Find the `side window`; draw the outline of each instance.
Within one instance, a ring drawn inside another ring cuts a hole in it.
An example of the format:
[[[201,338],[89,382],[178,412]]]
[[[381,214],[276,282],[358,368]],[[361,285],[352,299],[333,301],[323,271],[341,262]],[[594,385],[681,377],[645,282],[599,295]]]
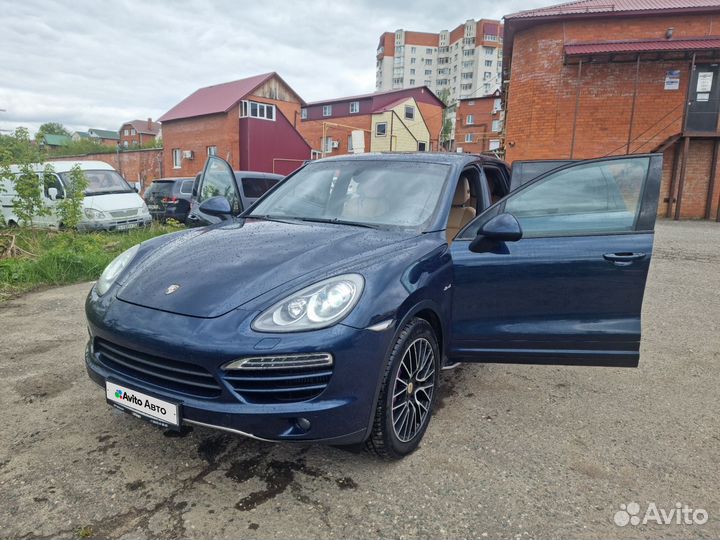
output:
[[[249,178],[242,178],[242,187],[244,195],[248,198],[258,198],[263,195],[278,182],[276,179],[264,178]]]
[[[239,213],[241,209],[240,200],[238,195],[234,177],[226,162],[214,157],[210,157],[205,169],[198,199],[200,203],[210,198],[218,196],[222,196],[226,198],[230,204],[231,208],[234,213]]]
[[[62,183],[57,175],[53,173],[43,175],[44,191],[45,198],[49,198],[49,188],[53,187],[57,189],[57,199],[64,198],[64,188]]]
[[[504,177],[501,171],[494,167],[487,167],[486,165],[483,169],[488,182],[491,198],[491,204],[495,203],[506,195]]]
[[[523,237],[556,236],[596,233],[620,233],[634,230],[639,209],[642,190],[649,167],[649,157],[638,158],[614,159],[577,165],[552,174],[509,197],[506,201],[504,211],[513,214],[519,221],[523,230]]]
[[[192,193],[193,185],[193,181],[191,180],[186,180],[188,181],[183,181],[181,187],[180,192],[183,194],[190,194]]]

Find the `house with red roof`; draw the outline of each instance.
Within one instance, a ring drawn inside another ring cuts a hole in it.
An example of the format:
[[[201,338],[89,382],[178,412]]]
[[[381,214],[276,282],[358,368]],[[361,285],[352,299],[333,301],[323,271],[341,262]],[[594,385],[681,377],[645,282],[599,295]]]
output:
[[[720,181],[717,177],[720,152],[720,0],[581,0],[505,15],[503,62],[506,108],[504,147],[507,161],[543,159],[579,159],[652,152],[664,152],[664,167],[659,212],[667,217],[720,219]]]
[[[150,117],[146,120],[132,120],[124,123],[119,130],[120,142],[119,144],[125,148],[136,146],[140,146],[155,142],[160,135],[161,127],[160,122],[153,122]]]
[[[304,101],[277,73],[271,72],[231,82],[200,88],[161,116],[165,175],[174,177],[193,176],[200,171],[209,155],[217,155],[227,160],[235,170],[249,170],[287,174],[296,169],[311,157],[311,148],[296,129]]]
[[[298,128],[316,155],[323,157],[371,151],[438,151],[443,121],[444,104],[427,86],[422,86],[332,99],[309,103],[301,109],[301,118]]]

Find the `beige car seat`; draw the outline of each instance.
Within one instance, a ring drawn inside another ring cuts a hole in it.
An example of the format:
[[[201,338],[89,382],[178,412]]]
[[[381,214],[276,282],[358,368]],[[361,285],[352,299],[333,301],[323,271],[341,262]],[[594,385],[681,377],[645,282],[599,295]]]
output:
[[[448,243],[451,243],[454,238],[461,229],[475,217],[476,213],[475,209],[467,205],[471,197],[470,190],[470,183],[466,176],[459,179],[453,200],[446,231]]]

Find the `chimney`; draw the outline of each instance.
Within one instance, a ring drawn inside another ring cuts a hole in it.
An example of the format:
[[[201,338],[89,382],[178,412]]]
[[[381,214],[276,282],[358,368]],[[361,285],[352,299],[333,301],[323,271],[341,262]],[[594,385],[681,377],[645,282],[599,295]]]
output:
[[[151,131],[152,129],[152,120],[153,119],[149,118],[147,120],[147,127],[148,131]]]

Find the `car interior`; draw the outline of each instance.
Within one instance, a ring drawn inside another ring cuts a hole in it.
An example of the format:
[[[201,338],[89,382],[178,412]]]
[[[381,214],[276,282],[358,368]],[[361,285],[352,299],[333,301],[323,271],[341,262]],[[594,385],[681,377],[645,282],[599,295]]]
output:
[[[471,182],[470,177],[478,175],[477,169],[466,169],[461,175],[456,188],[450,212],[446,231],[447,241],[450,244],[460,230],[472,220],[476,215],[477,197],[472,197],[471,192],[471,185],[475,184],[475,190],[477,190],[477,182]],[[474,206],[470,201],[474,199]],[[472,179],[477,181],[477,178]]]

